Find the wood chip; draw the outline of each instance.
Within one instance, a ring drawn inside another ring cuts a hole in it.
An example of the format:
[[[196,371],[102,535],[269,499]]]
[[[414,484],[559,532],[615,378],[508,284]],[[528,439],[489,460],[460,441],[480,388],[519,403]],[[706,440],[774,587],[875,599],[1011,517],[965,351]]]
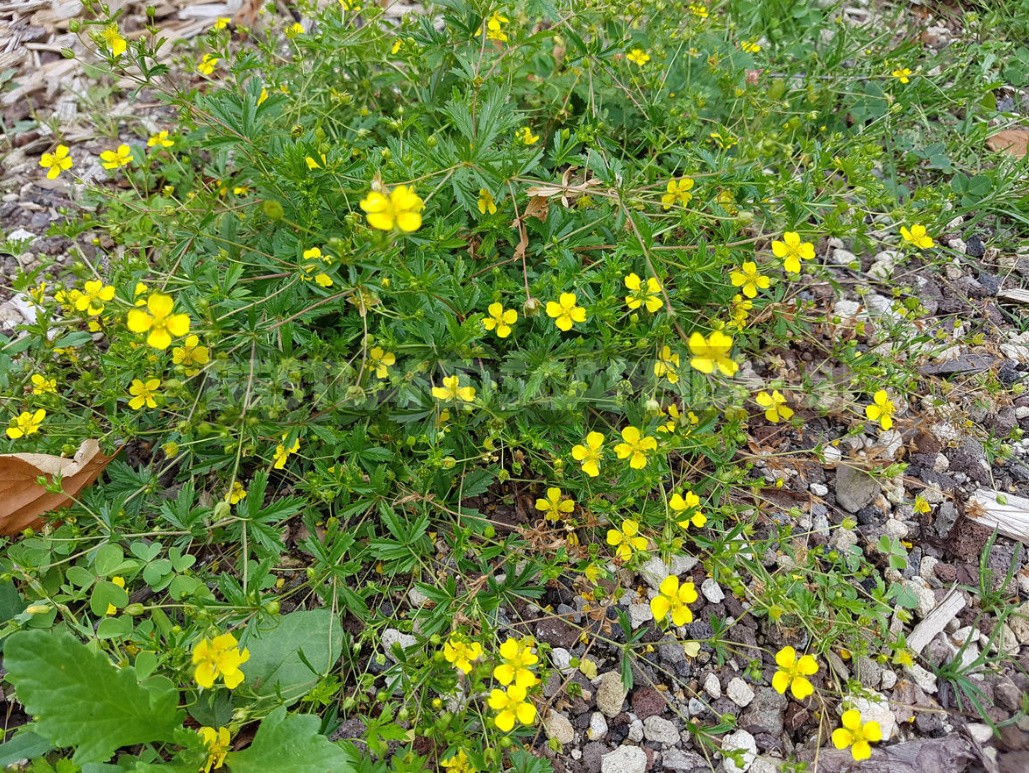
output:
[[[986,143],[988,148],[997,152],[1003,152],[1020,159],[1026,156],[1029,145],[1029,128],[1016,127],[998,132],[987,139]]]
[[[964,596],[953,587],[941,602],[919,623],[914,628],[907,640],[907,647],[919,655],[925,647],[940,633],[945,630],[946,625],[965,607],[966,602]]]
[[[995,529],[1002,535],[1029,545],[1029,499],[988,489],[978,489],[968,500],[965,515],[968,519],[991,530]]]

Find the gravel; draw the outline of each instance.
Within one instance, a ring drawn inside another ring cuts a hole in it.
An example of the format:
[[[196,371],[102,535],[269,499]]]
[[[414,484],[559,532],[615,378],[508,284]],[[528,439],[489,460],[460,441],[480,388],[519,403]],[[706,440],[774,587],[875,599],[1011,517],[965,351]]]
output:
[[[620,673],[614,672],[607,672],[601,676],[596,699],[598,709],[608,718],[612,718],[619,714],[626,697],[627,693],[623,686]]]
[[[637,746],[624,745],[602,757],[601,773],[644,773],[647,769],[647,754]]]

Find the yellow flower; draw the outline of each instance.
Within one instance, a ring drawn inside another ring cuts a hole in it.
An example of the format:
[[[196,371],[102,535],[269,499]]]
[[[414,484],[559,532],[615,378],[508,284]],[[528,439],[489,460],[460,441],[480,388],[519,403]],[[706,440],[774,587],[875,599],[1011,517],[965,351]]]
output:
[[[477,205],[481,214],[496,214],[498,210],[494,199],[490,191],[482,187],[479,191],[479,195]]]
[[[432,395],[437,399],[446,402],[457,400],[465,402],[470,402],[474,400],[476,391],[474,387],[469,386],[463,387],[459,387],[459,377],[456,375],[443,378],[443,387],[432,387]]]
[[[55,378],[50,378],[40,374],[31,375],[32,391],[34,395],[57,394],[57,383]]]
[[[516,140],[527,146],[534,144],[541,138],[537,135],[534,135],[529,126],[519,128],[516,132]]]
[[[333,286],[333,281],[327,274],[320,270],[319,264],[313,261],[321,260],[322,263],[327,264],[331,262],[329,256],[323,256],[320,249],[316,247],[303,251],[302,258],[306,261],[303,265],[300,277],[302,281],[310,281],[312,278],[319,286],[327,288]]]
[[[169,132],[166,130],[162,130],[157,133],[150,136],[147,142],[148,147],[153,147],[157,146],[165,148],[171,148],[174,144],[174,140],[169,138]]]
[[[639,48],[634,48],[627,54],[626,59],[642,68],[652,58],[645,51]]]
[[[531,640],[523,642],[513,638],[507,638],[500,647],[498,652],[502,662],[494,668],[492,676],[502,685],[514,685],[523,691],[539,682],[530,667],[538,663],[539,658],[532,650]]]
[[[905,241],[920,249],[931,249],[934,245],[934,240],[928,235],[925,227],[917,224],[912,226],[910,230],[905,226],[901,226],[901,234]]]
[[[208,757],[203,769],[205,773],[209,773],[213,769],[219,769],[223,767],[224,761],[230,749],[231,736],[229,730],[225,727],[214,728],[204,725],[197,730],[208,750]]]
[[[197,66],[197,70],[201,75],[209,76],[213,73],[220,60],[216,57],[210,54],[205,54]]]
[[[100,34],[104,43],[114,57],[116,58],[122,55],[126,51],[127,45],[125,38],[121,36],[118,26],[115,24],[111,24],[104,27]]]
[[[191,322],[187,314],[174,314],[174,301],[170,296],[159,293],[153,293],[147,298],[146,311],[140,308],[129,310],[126,323],[130,331],[137,333],[148,332],[147,343],[151,347],[162,350],[167,349],[174,337],[185,336],[189,331]]]
[[[891,73],[892,77],[897,78],[901,84],[906,84],[910,82],[909,76],[913,73],[911,69],[905,67],[903,68],[894,69]]]
[[[133,379],[128,391],[132,396],[129,402],[129,406],[134,410],[139,410],[145,406],[152,409],[158,407],[155,399],[158,395],[157,391],[161,383],[158,378],[149,379],[145,382],[139,379]]]
[[[296,22],[286,29],[285,33],[287,37],[292,38],[305,32],[305,30],[302,24],[298,22]]]
[[[693,582],[687,582],[680,585],[679,577],[671,574],[661,582],[658,595],[653,598],[650,603],[652,613],[657,621],[662,621],[671,616],[672,623],[676,626],[681,626],[693,621],[693,615],[687,604],[697,601],[698,596]]]
[[[654,375],[659,378],[664,377],[672,384],[678,383],[679,379],[678,369],[680,364],[680,354],[672,352],[670,346],[663,346],[659,353],[653,369]]]
[[[707,19],[709,16],[709,11],[706,6],[698,3],[693,3],[688,6],[690,13],[702,19]]]
[[[565,331],[571,330],[573,324],[585,322],[586,318],[586,312],[584,308],[577,306],[577,299],[575,293],[561,293],[558,302],[551,301],[547,302],[546,311],[548,316],[555,319],[555,323],[560,330]]]
[[[545,514],[545,520],[556,522],[562,518],[562,513],[570,513],[574,511],[575,505],[574,499],[567,499],[562,501],[562,492],[560,488],[556,487],[549,487],[547,490],[547,498],[538,498],[535,503],[535,508]]]
[[[728,132],[724,135],[720,132],[713,132],[709,134],[710,139],[722,150],[727,150],[738,144],[738,139]]]
[[[216,679],[221,677],[226,687],[232,690],[244,681],[244,673],[239,669],[241,665],[249,660],[249,651],[245,647],[240,651],[236,638],[229,632],[210,639],[205,638],[196,644],[192,653],[192,663],[195,667],[194,679],[201,688],[208,689],[212,688]]]
[[[72,168],[73,164],[73,160],[70,156],[69,148],[65,145],[59,144],[52,153],[48,152],[43,153],[40,158],[39,165],[48,170],[47,175],[47,179],[54,179],[58,177],[61,172]]]
[[[210,360],[210,351],[208,347],[200,345],[198,335],[191,334],[186,337],[183,347],[174,347],[172,351],[173,359],[173,364],[184,366],[186,375],[192,376],[199,372],[199,367],[193,367],[206,365]]]
[[[852,756],[855,761],[861,761],[871,758],[871,743],[882,741],[882,731],[876,720],[863,723],[859,710],[851,709],[843,713],[841,722],[842,727],[833,731],[832,736],[833,745],[838,749],[844,749],[850,746]]]
[[[621,436],[624,442],[614,445],[614,451],[619,459],[630,458],[630,467],[634,469],[643,469],[647,463],[647,454],[657,449],[657,442],[654,437],[645,435],[638,427],[628,426],[621,431]]]
[[[571,450],[572,458],[581,463],[581,469],[591,477],[597,477],[599,473],[599,464],[603,456],[603,446],[605,439],[601,433],[595,431],[588,433],[584,444],[575,445]]]
[[[75,297],[73,304],[78,311],[86,311],[89,316],[96,316],[102,313],[104,309],[104,303],[113,299],[115,294],[114,286],[105,285],[99,279],[85,282],[83,291]]]
[[[865,411],[866,417],[873,422],[878,422],[883,430],[888,430],[893,426],[893,421],[892,417],[896,409],[895,405],[889,398],[888,393],[884,390],[878,390],[873,396],[873,403],[865,407]]]
[[[742,50],[748,53],[757,53],[761,51],[761,46],[757,42],[753,41],[744,41],[739,44]]]
[[[264,103],[267,99],[269,95],[266,87],[262,87],[261,91],[257,101],[257,105],[259,106]],[[307,158],[310,160],[310,157]]]
[[[398,185],[391,191],[380,192],[373,189],[360,203],[360,207],[366,213],[368,225],[378,230],[391,231],[395,228],[404,233],[414,232],[421,227],[424,202],[415,192],[413,186]]]
[[[697,528],[702,528],[707,522],[706,516],[700,508],[700,498],[691,490],[687,490],[683,496],[675,492],[669,500],[669,507],[678,515],[691,511],[693,512],[682,520],[676,522],[681,528],[686,529],[691,525]]]
[[[640,277],[636,273],[631,273],[624,278],[624,284],[632,293],[625,297],[625,301],[631,311],[645,305],[646,310],[651,313],[655,313],[664,305],[659,295],[661,291],[661,285],[654,277],[647,277],[645,288]]]
[[[218,17],[214,23],[213,28],[214,30],[219,31],[226,29],[229,24],[231,23],[231,19],[228,17]]]
[[[503,732],[509,732],[514,728],[516,719],[523,725],[532,725],[536,718],[536,708],[526,700],[526,689],[517,685],[512,685],[505,691],[493,688],[488,701],[489,707],[498,713],[494,720],[497,728]]]
[[[226,496],[230,505],[234,505],[246,498],[248,493],[239,481],[233,481],[229,494]]]
[[[693,195],[690,191],[694,186],[694,179],[689,177],[683,177],[677,180],[673,179],[669,180],[666,187],[666,193],[662,195],[661,199],[664,210],[671,209],[677,202],[685,207],[692,201]]]
[[[509,39],[503,29],[503,25],[508,23],[509,19],[501,14],[499,11],[495,11],[492,15],[486,22],[487,38],[496,41],[505,42]],[[482,26],[480,26],[476,34],[481,34],[482,30]]]
[[[451,636],[444,644],[443,657],[466,675],[472,670],[472,663],[483,656],[483,647],[477,642],[464,642]]]
[[[932,508],[926,498],[921,495],[917,495],[914,502],[913,508],[913,512],[917,514],[926,514],[930,513]]]
[[[815,658],[809,655],[804,655],[798,658],[796,651],[792,646],[785,646],[776,653],[775,659],[778,669],[773,676],[772,686],[779,693],[784,695],[788,688],[796,700],[802,701],[814,693],[814,688],[808,677],[818,673],[819,666]]]
[[[101,164],[106,170],[112,170],[129,165],[134,159],[130,147],[126,144],[120,144],[116,150],[112,150],[104,151],[100,154]]]
[[[380,347],[373,347],[369,353],[369,367],[374,371],[377,378],[385,380],[388,376],[388,369],[396,363],[396,358],[395,354],[391,352],[387,352]]]
[[[689,339],[689,347],[693,356],[690,361],[691,366],[702,373],[711,374],[716,367],[725,376],[731,377],[737,372],[739,365],[728,356],[733,344],[733,338],[717,330],[707,337],[698,332],[694,332]]]
[[[448,773],[477,773],[477,770],[468,758],[464,750],[460,749],[450,757],[440,761],[440,766],[447,769]]]
[[[799,273],[801,269],[801,260],[812,260],[815,256],[813,243],[803,241],[797,232],[786,232],[783,237],[783,241],[773,240],[772,245],[773,255],[782,260],[785,271],[789,273]]]
[[[794,411],[786,405],[786,399],[779,390],[773,390],[771,394],[765,391],[760,392],[756,395],[755,400],[759,406],[766,409],[764,413],[766,419],[772,423],[777,423],[781,420],[788,420],[794,415]]]
[[[748,298],[755,298],[759,289],[767,289],[770,285],[770,279],[760,273],[755,262],[749,261],[743,263],[740,270],[733,270],[730,274],[731,281],[733,286],[742,288],[742,294]]]
[[[482,319],[483,328],[488,331],[496,330],[496,335],[500,338],[505,338],[510,335],[512,329],[511,326],[517,321],[518,315],[516,310],[512,309],[505,310],[500,302],[496,302],[489,305],[487,309],[488,315]]]
[[[273,459],[273,469],[283,470],[290,455],[298,452],[300,445],[300,438],[295,439],[291,446],[287,449],[284,444],[288,433],[284,433],[282,436],[283,443],[280,443],[276,446]]]
[[[628,561],[636,550],[645,550],[648,546],[648,539],[638,536],[639,526],[637,521],[630,519],[624,519],[620,529],[608,529],[606,536],[607,544],[616,547],[616,557],[624,562]]]
[[[731,312],[731,324],[738,329],[743,327],[753,307],[753,301],[746,299],[740,294],[733,296]]]
[[[18,439],[25,436],[34,434],[38,432],[42,423],[46,416],[46,411],[43,409],[37,409],[34,413],[23,412],[16,417],[11,419],[9,426],[6,431],[7,436],[12,439]]]
[[[668,416],[668,421],[657,428],[657,432],[662,433],[674,433],[682,421],[682,417],[676,404],[673,403],[668,406],[667,412],[661,410],[661,416]],[[689,415],[693,416],[692,411]]]
[[[124,589],[125,585],[125,581],[123,577],[119,576],[111,576],[111,583],[120,588]],[[118,610],[115,605],[109,603],[105,611],[105,615],[110,616],[116,614]]]

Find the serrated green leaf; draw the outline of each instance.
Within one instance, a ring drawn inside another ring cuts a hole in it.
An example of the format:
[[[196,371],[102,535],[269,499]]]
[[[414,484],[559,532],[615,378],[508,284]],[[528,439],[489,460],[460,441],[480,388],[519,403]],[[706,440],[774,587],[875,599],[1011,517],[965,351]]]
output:
[[[277,627],[267,632],[253,632],[245,642],[251,656],[244,669],[249,689],[259,697],[281,700],[287,705],[296,702],[315,686],[320,678],[342,655],[342,629],[339,618],[326,609],[295,612],[281,616]]]
[[[102,654],[91,650],[68,634],[45,631],[24,631],[13,634],[6,643],[4,657],[8,680],[15,686],[19,701],[36,720],[36,732],[58,746],[75,748],[73,760],[79,763],[107,761],[119,747],[140,743],[171,739],[174,730],[180,726],[184,715],[178,708],[178,692],[168,679],[154,678],[140,682],[133,667],[118,669]]]
[[[244,751],[228,753],[225,762],[232,773],[266,773],[271,770],[280,773],[324,773],[329,770],[335,773],[352,773],[353,769],[347,753],[317,732],[321,721],[314,715],[287,715],[285,707],[280,707],[263,720],[250,747]]]

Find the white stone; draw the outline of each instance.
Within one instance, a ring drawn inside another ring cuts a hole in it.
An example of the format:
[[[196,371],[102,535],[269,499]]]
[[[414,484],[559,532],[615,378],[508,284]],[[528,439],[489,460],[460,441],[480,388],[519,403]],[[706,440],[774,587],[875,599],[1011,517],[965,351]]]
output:
[[[625,745],[601,757],[601,773],[645,773],[647,766],[647,755],[640,747]]]
[[[823,448],[822,454],[827,464],[828,463],[835,463],[842,460],[842,451],[836,446],[832,445],[828,445]]]
[[[844,300],[840,300],[835,303],[833,310],[834,316],[839,317],[843,323],[856,321],[859,317],[864,315],[861,311],[861,304],[857,302]]]
[[[701,585],[701,591],[706,599],[713,604],[721,603],[726,596],[716,581],[711,578],[706,578]]]
[[[980,744],[984,744],[990,741],[993,736],[993,731],[988,725],[981,723],[968,723],[967,728],[971,736]]]
[[[837,530],[831,539],[830,544],[836,549],[842,552],[848,552],[850,549],[858,544],[858,536],[851,530],[842,528]]]
[[[23,241],[27,241],[31,243],[39,237],[34,233],[22,228],[17,228],[9,233],[6,238],[8,242]]]
[[[906,667],[907,672],[909,673],[917,685],[926,693],[936,693],[938,689],[936,676],[917,664],[913,664]]]
[[[543,725],[548,739],[556,740],[564,746],[572,743],[575,739],[575,731],[569,719],[559,712],[551,711],[543,721]]]
[[[734,677],[727,685],[726,693],[729,699],[739,707],[745,707],[751,703],[755,696],[754,690],[742,678]]]
[[[408,599],[412,606],[419,607],[423,606],[430,601],[430,598],[415,587],[413,585],[408,592]]]
[[[605,737],[608,733],[609,727],[605,717],[603,713],[597,711],[592,713],[589,726],[586,733],[588,739],[592,741],[598,741]]]
[[[566,674],[575,670],[571,663],[572,655],[567,649],[556,647],[551,652],[551,659],[552,663],[561,673]]]
[[[741,765],[732,758],[726,755],[722,763],[726,773],[744,773],[749,770],[757,756],[757,748],[755,738],[743,729],[723,737],[721,746],[723,753],[735,750],[742,750]]]
[[[639,570],[639,574],[650,587],[657,590],[664,579],[670,575],[681,576],[693,568],[698,562],[697,557],[673,555],[668,564],[664,563],[658,556],[651,557]]]
[[[629,725],[627,731],[627,740],[633,743],[640,743],[644,737],[644,726],[642,721],[638,719],[634,719]]]
[[[672,722],[660,716],[652,716],[643,721],[644,735],[647,740],[664,744],[670,746],[677,744],[680,740],[678,731]]]
[[[649,621],[653,620],[653,614],[649,604],[630,604],[628,610],[631,626],[635,630],[645,623]]]
[[[1008,624],[1010,629],[1019,643],[1025,644],[1029,643],[1029,602],[1025,602],[1008,617]]]
[[[1011,627],[1005,623],[1001,625],[999,632],[995,629],[993,633],[993,646],[1001,655],[1010,656],[1018,655],[1019,649],[1019,641]]]
[[[405,650],[417,645],[417,640],[414,636],[400,632],[398,629],[388,628],[383,631],[381,636],[382,648],[385,654],[392,660],[392,649],[395,644],[399,644],[401,648]]]
[[[890,740],[896,728],[896,717],[890,708],[887,698],[881,694],[873,691],[868,691],[869,697],[858,697],[849,702],[845,707],[841,705],[840,709],[841,713],[847,708],[852,708],[859,711],[863,722],[876,721],[880,727],[884,741]]]
[[[905,538],[908,534],[909,529],[907,525],[901,521],[894,519],[888,519],[885,524],[885,533],[890,536],[899,540]]]
[[[836,249],[829,252],[829,257],[832,262],[838,265],[847,266],[858,261],[857,256],[853,253],[844,249]]]
[[[722,692],[718,676],[713,672],[708,674],[704,681],[703,686],[704,691],[713,699],[721,698]]]
[[[898,680],[897,674],[890,670],[884,670],[882,676],[881,685],[883,689],[892,689],[896,684]]]
[[[622,705],[626,697],[627,693],[623,685],[621,675],[616,672],[612,671],[602,674],[597,694],[597,707],[607,718],[612,718],[621,712]]]
[[[829,491],[828,486],[818,483],[812,483],[809,487],[810,492],[814,495],[820,497],[824,497],[828,495]]]
[[[779,772],[782,761],[775,758],[764,756],[758,756],[749,769],[749,773],[777,773]]]
[[[935,575],[935,569],[939,562],[936,558],[929,556],[924,556],[920,562],[919,571],[919,576],[926,581],[931,583],[938,581]]]

